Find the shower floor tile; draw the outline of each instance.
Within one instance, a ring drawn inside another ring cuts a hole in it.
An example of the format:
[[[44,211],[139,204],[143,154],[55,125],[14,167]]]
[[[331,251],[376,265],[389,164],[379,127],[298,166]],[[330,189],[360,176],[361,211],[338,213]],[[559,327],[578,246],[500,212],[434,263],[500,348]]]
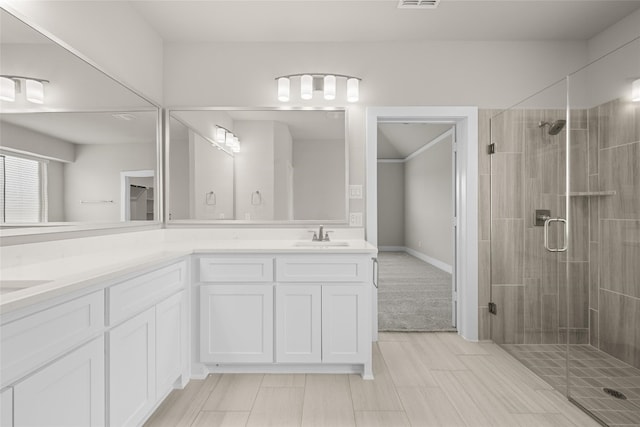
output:
[[[569,350],[570,394],[573,399],[609,426],[640,426],[640,370],[633,367],[589,345],[571,345]],[[566,346],[554,344],[509,344],[502,347],[561,393],[566,393]],[[603,388],[613,389],[625,395],[626,399],[619,399],[604,393]]]

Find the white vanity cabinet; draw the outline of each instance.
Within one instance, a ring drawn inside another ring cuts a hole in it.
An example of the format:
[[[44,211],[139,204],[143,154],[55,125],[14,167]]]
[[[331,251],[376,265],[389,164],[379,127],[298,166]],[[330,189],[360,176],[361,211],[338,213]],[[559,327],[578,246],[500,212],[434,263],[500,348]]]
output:
[[[13,423],[14,427],[31,426],[103,426],[105,421],[104,362],[104,342],[102,336],[84,345],[50,364],[13,386]]]
[[[182,374],[184,354],[188,345],[185,321],[187,318],[186,291],[182,291],[156,305],[156,319],[156,395],[159,399],[166,393],[171,390],[176,380]]]
[[[112,329],[109,333],[109,426],[130,426],[139,424],[154,406],[156,398],[155,378],[155,349],[156,335],[155,308],[150,308],[131,319]]]
[[[201,361],[207,363],[271,363],[273,359],[273,286],[269,284],[249,284],[203,285],[200,290],[201,336]]]
[[[267,256],[254,254],[208,255],[195,260],[199,270],[199,308],[200,362],[208,366],[210,372],[250,372],[242,367],[251,364],[251,370],[283,372],[352,372],[360,370],[366,378],[371,378],[371,321],[372,263],[369,254],[307,254],[280,253]]]
[[[234,256],[201,257],[198,262],[199,281],[204,284],[200,288],[200,361],[204,363],[273,363],[273,257],[265,256]]]
[[[322,337],[321,333],[322,311],[322,290],[320,286],[304,284],[282,285],[278,284],[275,290],[276,297],[275,302],[276,311],[275,315],[276,327],[276,362],[291,363],[320,363],[322,359]]]
[[[366,286],[345,284],[322,285],[322,358],[324,363],[365,363],[371,356],[370,315],[369,291]]]
[[[108,374],[109,396],[108,425],[115,427],[135,426],[141,424],[157,404],[171,388],[183,371],[183,348],[186,344],[186,338],[182,332],[187,318],[184,287],[186,283],[186,264],[182,262],[164,267],[117,284],[107,289],[110,316],[109,325],[113,325],[108,334]]]

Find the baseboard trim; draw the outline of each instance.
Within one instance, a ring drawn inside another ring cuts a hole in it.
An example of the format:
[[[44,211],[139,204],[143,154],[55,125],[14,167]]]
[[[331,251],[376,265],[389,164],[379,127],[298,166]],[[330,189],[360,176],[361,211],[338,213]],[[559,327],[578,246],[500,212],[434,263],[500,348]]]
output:
[[[407,247],[399,246],[382,246],[378,247],[379,251],[388,252],[405,252],[435,267],[447,273],[452,274],[452,266],[434,258],[428,256],[412,249]]]
[[[406,252],[406,248],[403,246],[381,246],[377,249],[380,251],[387,252]]]

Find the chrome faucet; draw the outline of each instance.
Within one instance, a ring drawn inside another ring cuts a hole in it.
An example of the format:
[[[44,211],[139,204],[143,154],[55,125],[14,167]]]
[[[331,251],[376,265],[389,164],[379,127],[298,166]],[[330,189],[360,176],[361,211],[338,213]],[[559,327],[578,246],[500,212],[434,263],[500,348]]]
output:
[[[324,231],[324,226],[320,224],[318,233],[314,232],[312,239],[312,241],[330,241],[329,234],[330,231]]]

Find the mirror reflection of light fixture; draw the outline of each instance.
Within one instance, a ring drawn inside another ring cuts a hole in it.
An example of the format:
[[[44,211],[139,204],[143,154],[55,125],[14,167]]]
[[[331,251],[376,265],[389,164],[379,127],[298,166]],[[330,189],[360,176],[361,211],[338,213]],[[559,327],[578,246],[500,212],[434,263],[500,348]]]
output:
[[[24,81],[26,99],[30,102],[38,104],[43,104],[45,95],[44,92],[44,83],[49,83],[48,80],[30,77],[10,75],[0,75],[0,100],[12,102],[15,102],[16,98],[16,93],[21,93],[22,81]]]
[[[303,100],[312,100],[314,92],[322,92],[324,100],[332,100],[336,99],[337,91],[337,79],[341,78],[346,80],[347,93],[346,98],[348,102],[357,102],[359,99],[359,83],[361,79],[357,77],[347,75],[323,73],[305,73],[301,74],[295,74],[280,76],[275,79],[277,82],[277,92],[278,100],[282,102],[288,102],[290,99],[290,83],[292,78],[299,78],[300,82],[300,98]]]
[[[12,79],[7,77],[1,76],[0,79],[0,100],[13,102],[15,100],[16,90],[16,86],[18,82]]]
[[[635,80],[632,83],[632,101],[635,102],[640,102],[640,78]]]
[[[225,143],[226,135],[226,131],[224,128],[217,126],[216,129],[214,139],[217,143],[221,144]]]
[[[216,128],[214,132],[213,142],[211,143],[217,144],[218,148],[228,153],[238,153],[240,150],[239,138],[227,129],[221,126],[216,124]],[[226,146],[228,148],[223,148]]]
[[[226,133],[225,142],[226,146],[231,147],[233,146],[234,134],[228,131]]]

